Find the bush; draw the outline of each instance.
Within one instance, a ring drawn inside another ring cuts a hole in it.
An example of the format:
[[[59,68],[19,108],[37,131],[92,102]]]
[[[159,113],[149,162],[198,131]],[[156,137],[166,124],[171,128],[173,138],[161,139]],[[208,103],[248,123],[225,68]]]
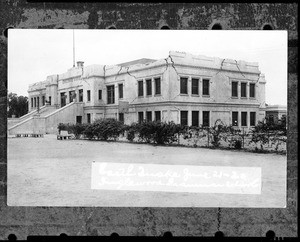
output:
[[[88,125],[89,124],[85,124],[77,123],[75,124],[70,124],[68,128],[69,132],[74,134],[74,135],[76,139],[80,138],[80,137],[84,132]]]
[[[59,123],[57,128],[58,128],[59,135],[62,130],[67,131],[69,131],[69,124],[61,123]]]
[[[148,143],[163,144],[169,143],[176,142],[178,137],[179,133],[182,132],[183,128],[181,125],[176,124],[173,122],[167,122],[153,121],[149,121],[147,122],[145,121],[138,124],[131,125],[131,129],[129,129],[128,135],[130,139],[134,133],[138,133],[138,136],[140,141],[144,141]]]
[[[125,130],[125,126],[123,123],[123,122],[115,120],[116,119],[98,119],[100,120],[96,120],[92,125],[92,128],[89,130],[88,131],[92,133],[93,133],[94,137],[96,137],[101,140],[107,140],[113,138],[113,139],[117,139]]]

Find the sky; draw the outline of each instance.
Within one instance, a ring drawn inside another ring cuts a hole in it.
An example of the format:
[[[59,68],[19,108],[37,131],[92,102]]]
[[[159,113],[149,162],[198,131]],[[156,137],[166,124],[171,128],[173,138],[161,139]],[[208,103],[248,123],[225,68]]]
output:
[[[192,54],[254,62],[258,62],[260,71],[265,74],[266,84],[266,103],[270,105],[287,105],[287,31],[237,30],[117,30],[84,30],[74,29],[75,47],[75,61],[84,61],[85,66],[94,64],[111,65],[130,61],[142,58],[159,59],[167,58],[170,51],[188,52]],[[48,75],[64,73],[73,66],[73,30],[59,29],[9,29],[8,36],[8,91],[27,96],[28,85],[40,81],[45,81]]]

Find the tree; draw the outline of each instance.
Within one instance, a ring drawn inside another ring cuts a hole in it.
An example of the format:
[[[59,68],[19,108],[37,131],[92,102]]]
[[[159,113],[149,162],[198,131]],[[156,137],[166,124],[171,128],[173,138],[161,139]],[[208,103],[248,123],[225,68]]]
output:
[[[19,96],[15,93],[10,92],[8,95],[8,114],[7,112],[8,117],[12,117],[12,115],[15,115],[15,117],[20,117],[28,113],[28,98],[25,96]]]

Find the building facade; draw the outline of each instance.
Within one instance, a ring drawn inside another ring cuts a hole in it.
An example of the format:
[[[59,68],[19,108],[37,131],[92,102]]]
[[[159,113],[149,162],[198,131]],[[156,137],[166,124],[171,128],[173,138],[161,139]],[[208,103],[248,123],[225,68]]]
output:
[[[249,128],[265,117],[265,78],[259,69],[258,63],[253,63],[192,54],[181,52],[170,51],[167,58],[158,60],[142,59],[117,65],[96,65],[84,66],[84,62],[77,62],[77,66],[69,69],[66,73],[48,76],[46,81],[40,82],[30,85],[28,90],[29,98],[29,111],[33,112],[39,109],[40,117],[45,112],[47,118],[51,117],[51,111],[45,111],[52,108],[52,113],[60,113],[48,124],[54,126],[59,122],[76,122],[89,123],[101,118],[113,118],[123,121],[127,124],[144,120],[152,120],[171,121],[191,126],[212,126],[220,120],[225,124]]]
[[[267,105],[265,108],[265,115],[267,119],[270,123],[278,124],[280,120],[284,117],[286,120],[287,116],[287,106],[283,105]]]

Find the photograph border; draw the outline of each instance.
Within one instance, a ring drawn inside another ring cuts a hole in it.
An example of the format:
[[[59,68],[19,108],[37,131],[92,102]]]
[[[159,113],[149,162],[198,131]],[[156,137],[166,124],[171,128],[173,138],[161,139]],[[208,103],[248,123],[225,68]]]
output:
[[[1,25],[2,34],[0,44],[2,56],[0,60],[1,65],[0,100],[0,131],[0,235],[0,239],[5,239],[11,234],[15,234],[18,239],[25,239],[30,235],[58,235],[62,233],[70,235],[109,235],[115,232],[122,236],[160,236],[168,230],[175,236],[213,236],[218,231],[222,231],[225,236],[233,236],[237,237],[254,236],[263,237],[270,230],[274,231],[277,237],[297,237],[298,147],[298,102],[297,98],[298,90],[298,60],[297,3],[251,4],[241,4],[165,3],[113,3],[28,3],[23,0],[17,2],[6,2],[1,11],[5,20]],[[196,29],[201,30],[216,29],[221,26],[222,30],[255,30],[264,29],[268,26],[275,30],[288,30],[288,94],[287,171],[287,208],[163,208],[149,207],[143,208],[127,207],[123,208],[107,207],[10,207],[6,206],[7,194],[7,69],[7,28],[74,28],[107,29],[111,28],[124,29]],[[249,8],[257,18],[253,19],[249,12]],[[282,8],[280,12],[275,12],[276,8]],[[203,13],[203,9],[211,11]]]

